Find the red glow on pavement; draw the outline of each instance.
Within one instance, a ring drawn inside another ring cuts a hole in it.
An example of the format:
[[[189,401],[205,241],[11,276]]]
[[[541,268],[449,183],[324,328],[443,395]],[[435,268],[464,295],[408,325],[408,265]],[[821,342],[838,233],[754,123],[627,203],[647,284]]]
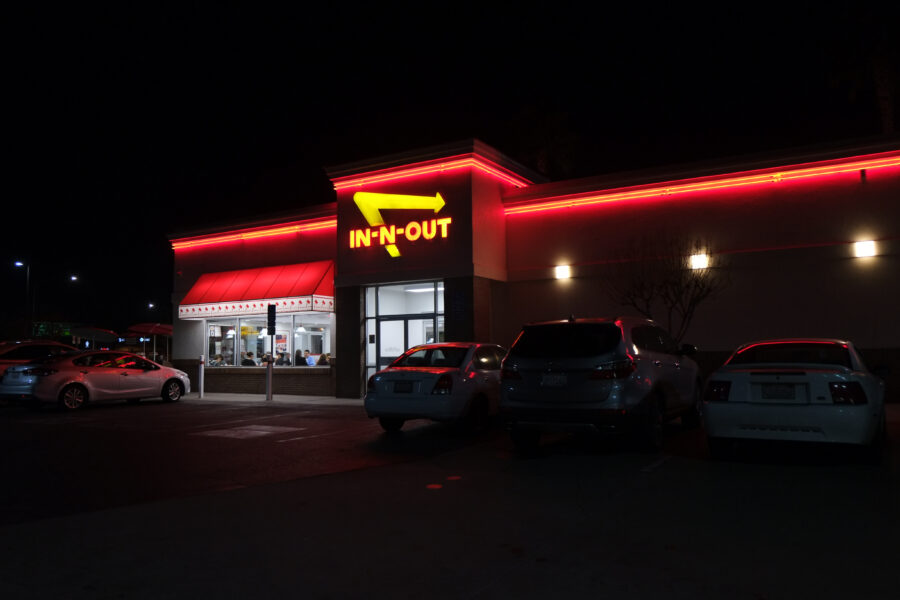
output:
[[[430,484],[426,485],[426,488],[432,490],[437,490],[442,488],[444,486],[441,484]]]
[[[295,222],[240,230],[227,233],[206,235],[176,239],[170,242],[174,251],[190,248],[233,242],[291,234],[331,229],[337,229],[337,218],[331,218]]]
[[[462,479],[462,477],[457,475],[453,475],[455,476],[449,476],[446,478],[448,482],[449,481],[457,481]]]
[[[688,180],[675,181],[657,184],[561,197],[530,200],[508,205],[504,210],[506,215],[542,212],[609,203],[662,197],[691,192],[698,192],[750,186],[769,186],[792,181],[831,176],[858,171],[900,167],[900,151],[874,155],[785,167]]]
[[[359,187],[369,184],[400,180],[418,176],[431,175],[461,169],[475,169],[493,177],[498,180],[516,187],[527,187],[531,182],[498,165],[484,159],[468,155],[453,157],[382,170],[359,175],[334,178],[333,183],[335,191],[353,187]]]

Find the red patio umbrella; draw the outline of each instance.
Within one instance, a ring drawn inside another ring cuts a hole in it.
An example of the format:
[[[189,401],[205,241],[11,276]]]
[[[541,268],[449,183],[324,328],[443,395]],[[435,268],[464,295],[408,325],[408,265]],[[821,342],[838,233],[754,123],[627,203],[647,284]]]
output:
[[[173,332],[173,326],[169,324],[153,323],[140,323],[128,327],[128,333],[140,335],[162,335],[171,336]]]

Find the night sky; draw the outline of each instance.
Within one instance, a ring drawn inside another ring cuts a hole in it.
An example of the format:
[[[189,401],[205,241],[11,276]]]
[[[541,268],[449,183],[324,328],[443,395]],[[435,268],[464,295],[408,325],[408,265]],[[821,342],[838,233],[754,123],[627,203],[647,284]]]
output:
[[[119,330],[141,321],[171,322],[171,254],[166,235],[288,212],[335,199],[324,167],[475,137],[555,180],[794,148],[891,137],[876,91],[893,89],[884,102],[900,120],[898,10],[859,3],[831,14],[819,3],[803,9],[754,4],[744,9],[719,6],[689,14],[684,9],[643,6],[630,10],[545,3],[540,11],[448,4],[419,9],[335,4],[308,14],[183,3],[169,9],[85,9],[18,14],[7,23],[12,32],[5,89],[9,184],[4,205],[2,321],[8,328],[25,310],[25,277],[12,260],[30,261],[37,317],[79,322]]]

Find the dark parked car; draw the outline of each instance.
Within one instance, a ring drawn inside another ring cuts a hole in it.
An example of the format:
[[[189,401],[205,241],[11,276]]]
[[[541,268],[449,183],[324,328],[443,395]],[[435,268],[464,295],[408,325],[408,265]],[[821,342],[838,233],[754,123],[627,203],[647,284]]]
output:
[[[0,342],[0,390],[0,398],[11,399],[29,398],[32,394],[35,376],[29,372],[27,365],[64,354],[79,351],[73,346],[49,340],[31,340],[16,342]]]
[[[555,430],[591,432],[627,432],[639,435],[645,446],[657,450],[661,447],[664,421],[679,417],[686,426],[699,426],[701,384],[697,365],[689,356],[697,350],[689,344],[679,347],[664,329],[651,320],[635,317],[580,319],[573,319],[525,325],[503,362],[501,388],[501,416],[518,450],[532,450],[538,445],[542,431]]]

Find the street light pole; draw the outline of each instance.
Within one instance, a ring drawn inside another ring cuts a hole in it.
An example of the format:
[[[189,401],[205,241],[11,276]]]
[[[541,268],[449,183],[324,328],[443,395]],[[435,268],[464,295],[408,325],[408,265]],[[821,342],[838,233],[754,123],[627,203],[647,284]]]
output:
[[[29,309],[30,291],[30,263],[25,263],[21,261],[15,261],[14,265],[18,268],[25,267],[26,271],[25,294],[25,299],[23,317],[23,337],[27,339],[30,337],[31,323],[31,313]]]

